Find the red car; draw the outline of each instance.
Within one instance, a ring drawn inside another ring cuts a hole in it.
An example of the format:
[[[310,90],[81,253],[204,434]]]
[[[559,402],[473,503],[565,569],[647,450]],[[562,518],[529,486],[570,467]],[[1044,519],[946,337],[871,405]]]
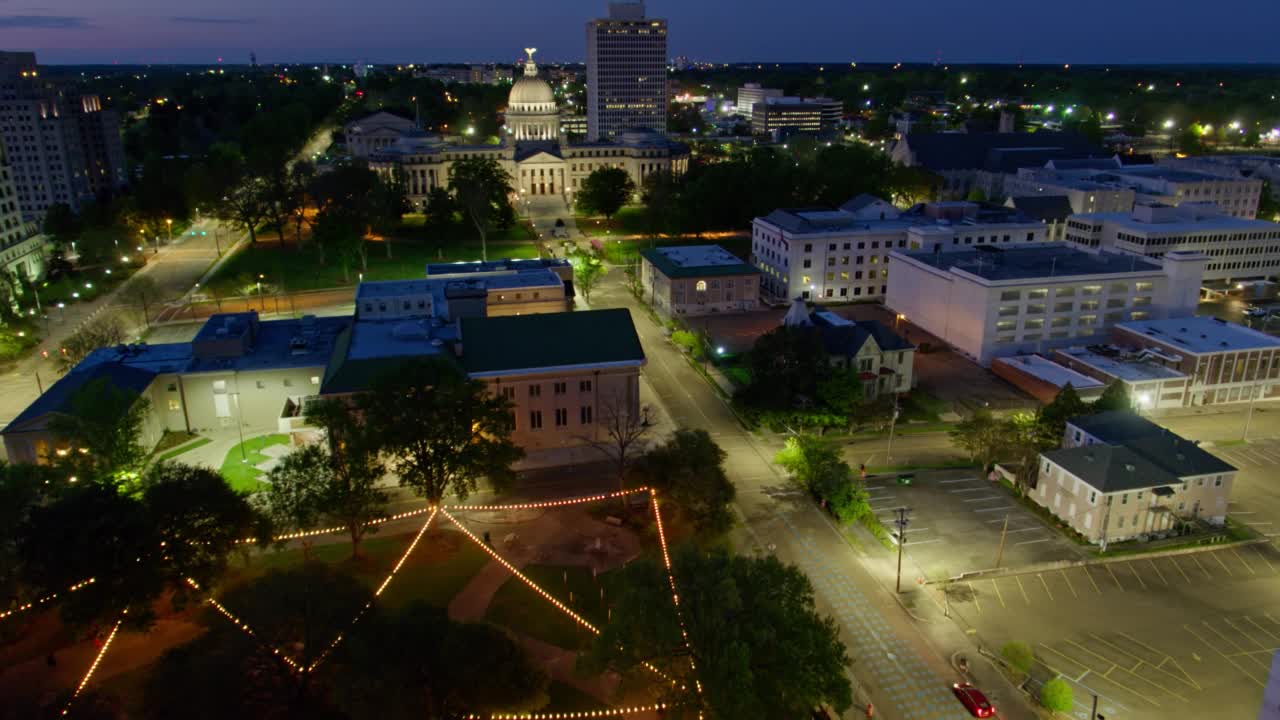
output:
[[[969,683],[957,683],[952,685],[954,694],[972,715],[977,718],[987,718],[994,717],[996,710],[983,693]]]

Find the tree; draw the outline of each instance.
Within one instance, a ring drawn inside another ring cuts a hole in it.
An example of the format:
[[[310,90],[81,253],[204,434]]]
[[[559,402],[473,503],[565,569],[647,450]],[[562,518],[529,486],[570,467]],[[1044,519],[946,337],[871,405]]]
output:
[[[1099,413],[1109,411],[1127,411],[1132,410],[1133,404],[1122,381],[1116,380],[1106,387],[1101,396],[1092,404],[1092,412]]]
[[[301,530],[313,527],[322,519],[339,523],[346,529],[351,540],[353,557],[357,556],[359,544],[366,533],[377,531],[368,522],[381,516],[389,496],[377,486],[385,471],[376,442],[348,403],[335,399],[322,399],[309,402],[306,407],[306,422],[325,430],[327,443],[323,446],[314,444],[304,446],[290,453],[269,473],[270,485],[263,500],[273,517],[288,527]]]
[[[390,236],[397,232],[404,214],[411,210],[402,178],[398,172],[394,172],[389,175],[380,176],[369,199],[370,221],[372,231],[382,238],[387,258],[392,258],[392,244]]]
[[[642,182],[642,191],[643,219],[645,231],[651,238],[655,238],[668,230],[671,223],[671,214],[678,203],[678,194],[681,187],[670,174],[658,172],[647,175]]]
[[[142,426],[149,408],[149,401],[131,390],[117,387],[106,378],[98,378],[83,385],[70,397],[68,412],[53,414],[47,427],[62,447],[50,459],[55,466],[81,481],[129,483],[137,478],[137,472],[143,465],[147,452],[140,444]]]
[[[297,672],[285,660],[286,656],[299,667],[309,667],[327,649],[337,635],[348,630],[353,619],[373,598],[366,585],[321,563],[313,562],[283,570],[275,570],[253,582],[233,587],[220,600],[255,630],[252,637],[213,612],[207,614],[208,631],[193,641],[164,653],[150,674],[143,695],[147,716],[156,720],[181,717],[196,720],[214,720],[228,717],[337,720],[346,717],[332,707],[327,698],[345,668],[325,662],[312,672]]]
[[[243,179],[225,194],[215,209],[215,213],[218,218],[248,233],[252,244],[257,242],[257,229],[270,215],[270,185],[263,177],[252,176]]]
[[[375,614],[362,621],[345,644],[339,660],[345,665],[334,692],[337,702],[355,720],[415,720],[419,718],[455,718],[537,710],[545,702],[548,678],[507,634],[492,625],[450,622],[446,610],[417,602],[391,616]]]
[[[849,419],[849,426],[852,430],[854,418],[860,408],[864,405],[866,400],[865,389],[857,370],[852,367],[834,369],[829,376],[817,383],[817,397],[832,411],[845,416]]]
[[[1043,425],[1046,433],[1053,436],[1061,437],[1065,431],[1066,424],[1071,418],[1090,413],[1089,406],[1082,400],[1069,382],[1055,397],[1054,401],[1041,408],[1039,415],[1040,421]]]
[[[965,197],[968,202],[982,203],[987,201],[988,199],[986,192],[982,188],[974,186]]]
[[[597,285],[607,270],[601,261],[584,253],[578,252],[572,255],[570,259],[573,267],[574,284],[576,289],[582,291],[585,301],[589,303],[592,289]]]
[[[59,359],[60,366],[64,372],[74,367],[96,349],[117,345],[124,341],[127,335],[123,322],[117,314],[108,312],[86,322],[62,343]]]
[[[313,238],[320,252],[320,263],[324,264],[326,257],[336,257],[341,265],[343,272],[343,282],[350,282],[351,267],[359,265],[363,270],[367,261],[367,248],[365,243],[363,226],[360,219],[352,212],[345,208],[324,208],[317,213],[313,233]]]
[[[149,307],[162,299],[165,295],[164,291],[156,281],[149,275],[138,275],[129,279],[119,292],[121,299],[128,304],[140,306],[146,328],[150,327]]]
[[[1006,442],[1001,453],[1010,460],[1017,469],[1015,478],[1018,492],[1024,494],[1031,485],[1039,470],[1039,457],[1042,452],[1058,447],[1061,443],[1061,436],[1053,434],[1037,413],[1016,413],[1002,422],[1002,433]]]
[[[725,473],[723,463],[727,455],[705,430],[679,429],[667,442],[653,449],[638,459],[630,472],[636,483],[653,488],[674,504],[684,518],[704,537],[716,537],[728,531],[734,522],[730,507],[736,495],[736,489]]]
[[[616,392],[602,399],[597,427],[603,430],[604,438],[597,435],[586,438],[589,443],[612,461],[616,468],[619,490],[624,490],[627,472],[637,452],[641,450],[651,429],[648,417],[648,410],[633,406],[629,398],[624,398],[620,392]]]
[[[826,440],[807,434],[788,437],[785,447],[775,457],[775,461],[790,474],[792,481],[804,488],[843,524],[868,518],[871,514],[869,496],[861,480],[855,481],[852,468],[843,460],[837,447]]]
[[[495,487],[502,487],[513,479],[511,465],[522,457],[524,452],[510,440],[515,422],[507,399],[489,393],[483,383],[465,377],[459,370],[440,359],[409,361],[392,374],[383,375],[374,382],[372,392],[360,397],[358,405],[370,433],[379,439],[381,449],[391,457],[391,469],[399,476],[401,484],[409,487],[435,505],[447,494],[453,493],[463,500],[478,488],[479,479],[486,476]]]
[[[996,461],[1007,440],[1004,434],[1005,428],[1004,424],[995,418],[987,408],[979,408],[967,419],[959,423],[949,433],[954,443],[967,452],[971,459],[980,463],[984,470]]]
[[[285,197],[286,209],[292,220],[295,232],[295,241],[300,247],[302,240],[302,229],[308,220],[308,201],[310,197],[310,190],[315,180],[316,172],[314,164],[308,161],[298,161],[291,169],[289,175],[289,184]]]
[[[1000,651],[1001,656],[1009,666],[1019,674],[1026,677],[1031,671],[1035,661],[1033,652],[1029,646],[1022,642],[1012,641],[1005,644]]]
[[[1074,707],[1074,701],[1072,687],[1064,680],[1058,676],[1046,682],[1041,688],[1040,695],[1040,702],[1047,709],[1055,713],[1069,713]]]
[[[636,186],[625,169],[614,167],[601,167],[593,171],[583,181],[575,198],[579,209],[591,214],[602,215],[609,219],[623,207],[636,191]]]
[[[831,370],[827,354],[817,333],[810,328],[796,328],[781,326],[759,337],[746,358],[751,374],[751,383],[742,389],[743,399],[752,404],[764,407],[789,408],[815,398],[818,382],[826,377]]]
[[[0,596],[15,605],[25,600],[35,599],[24,587],[19,565],[18,546],[19,532],[32,510],[56,495],[64,486],[65,480],[48,465],[0,463]]]
[[[487,238],[492,229],[512,212],[509,197],[512,192],[510,177],[494,158],[469,158],[453,162],[450,171],[449,188],[462,210],[471,221],[481,240],[482,260],[487,260]]]
[[[455,222],[455,216],[458,211],[458,207],[453,197],[445,188],[435,187],[428,194],[428,200],[425,208],[424,229],[428,234],[428,239],[432,239],[430,235],[448,235]]]
[[[47,208],[42,229],[45,234],[61,239],[73,239],[80,235],[81,229],[80,219],[67,203],[54,203]]]
[[[165,551],[163,570],[170,584],[177,589],[185,589],[184,580],[189,577],[202,585],[211,585],[225,572],[228,557],[240,541],[248,537],[270,535],[247,499],[235,491],[217,471],[207,468],[175,463],[160,463],[149,470],[144,478],[141,500]]]
[[[687,547],[676,551],[672,569],[688,640],[683,636],[663,567],[648,559],[634,561],[621,570],[628,591],[620,596],[609,623],[595,641],[587,661],[591,665],[627,672],[636,670],[642,662],[650,663],[678,682],[663,688],[674,695],[667,699],[694,714],[702,712],[711,718],[758,720],[805,717],[819,704],[826,702],[842,713],[852,705],[852,693],[846,670],[850,662],[834,621],[817,613],[812,586],[803,572],[772,557],[756,558],[732,555],[721,548],[705,553]],[[699,680],[701,693],[694,689]]]
[[[1258,207],[1257,218],[1265,220],[1270,220],[1280,222],[1280,201],[1273,192],[1273,187],[1270,180],[1264,179],[1262,184]]]

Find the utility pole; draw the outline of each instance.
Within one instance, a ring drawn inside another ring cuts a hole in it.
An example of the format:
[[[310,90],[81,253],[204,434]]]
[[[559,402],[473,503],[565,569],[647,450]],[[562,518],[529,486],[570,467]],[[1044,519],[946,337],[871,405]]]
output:
[[[1000,568],[1006,541],[1009,518],[1007,513],[1004,518],[1004,522],[1002,528],[995,564],[996,569]]]
[[[891,419],[891,423],[886,454],[886,460],[892,461],[892,447],[897,418],[899,414],[898,397],[898,393],[895,387],[894,398],[894,405]]]
[[[1249,390],[1250,395],[1248,408],[1243,432],[1242,436],[1242,440],[1247,440],[1253,414],[1258,387],[1256,382]]]
[[[906,542],[905,535],[909,520],[907,516],[911,509],[904,506],[895,509],[896,517],[894,523],[897,529],[898,541],[897,574],[895,592],[901,593],[901,571],[903,552],[903,548]]]
[[[1092,693],[1092,705],[1090,713],[1088,720],[1095,720],[1097,717],[1098,695],[1096,693]]]
[[[1112,499],[1110,496],[1105,497],[1106,505],[1102,519],[1100,545],[1100,552],[1105,554],[1107,546],[1107,532]]]

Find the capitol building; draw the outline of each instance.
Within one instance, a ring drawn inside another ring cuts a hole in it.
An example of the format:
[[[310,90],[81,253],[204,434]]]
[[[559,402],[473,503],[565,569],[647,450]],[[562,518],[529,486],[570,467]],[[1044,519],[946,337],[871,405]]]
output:
[[[418,130],[411,122],[384,112],[353,122],[346,126],[347,143],[354,156],[367,158],[371,169],[383,173],[398,172],[404,183],[408,199],[416,209],[424,209],[430,191],[448,186],[451,163],[467,158],[490,157],[497,160],[511,177],[516,191],[523,196],[561,196],[571,203],[573,194],[594,170],[605,167],[624,168],[638,187],[653,173],[681,175],[688,169],[689,148],[649,129],[625,131],[609,141],[568,142],[561,128],[560,112],[552,87],[540,76],[530,48],[522,75],[514,82],[508,98],[502,144],[464,145]]]

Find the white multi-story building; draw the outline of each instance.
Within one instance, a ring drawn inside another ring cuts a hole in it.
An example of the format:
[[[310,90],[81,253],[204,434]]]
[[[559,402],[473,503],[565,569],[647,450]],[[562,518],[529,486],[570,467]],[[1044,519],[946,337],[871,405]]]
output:
[[[667,20],[646,18],[644,2],[610,2],[608,18],[590,20],[586,25],[588,113],[588,139],[608,140],[633,129],[647,129],[665,136],[668,99],[667,76]]]
[[[992,244],[1006,244],[1044,241],[1046,226],[1009,209],[962,202],[925,204],[903,212],[883,200],[864,194],[835,210],[809,209],[781,209],[753,221],[752,260],[763,271],[762,289],[766,294],[780,298],[801,298],[818,302],[843,302],[881,299],[887,290],[890,250],[923,250],[947,252]]]
[[[996,357],[1042,351],[1055,347],[1101,341],[1111,327],[1126,321],[1193,315],[1198,301],[1201,277],[1207,258],[1198,253],[1169,253],[1159,262],[1108,252],[1086,252],[1057,242],[1018,245],[987,245],[947,253],[940,249],[890,252],[894,271],[889,275],[885,305],[905,318],[986,367]]]
[[[1215,203],[1187,203],[1174,207],[1163,204],[1139,202],[1131,212],[1081,214],[1070,217],[1067,222],[1066,240],[1082,249],[1102,249],[1157,259],[1172,251],[1199,251],[1209,258],[1204,280],[1232,282],[1236,280],[1266,278],[1280,274],[1280,224],[1260,220],[1246,219],[1225,214]]]
[[[758,83],[748,83],[738,89],[737,93],[736,108],[737,112],[751,118],[754,104],[769,98],[782,97],[784,93],[781,89],[773,88],[764,88]]]
[[[1134,203],[1157,203],[1174,206],[1190,203],[1214,202],[1229,216],[1246,219],[1256,218],[1262,183],[1261,178],[1247,178],[1237,172],[1232,174],[1225,170],[1215,174],[1185,168],[1156,165],[1123,165],[1120,156],[1106,160],[1075,163],[1051,161],[1041,168],[1019,168],[1013,178],[1006,179],[1005,186],[1010,195],[1038,193],[1042,189],[1051,194],[1064,194],[1065,189],[1081,194],[1072,203],[1077,212],[1123,212],[1129,209],[1124,203],[1130,192]]]

